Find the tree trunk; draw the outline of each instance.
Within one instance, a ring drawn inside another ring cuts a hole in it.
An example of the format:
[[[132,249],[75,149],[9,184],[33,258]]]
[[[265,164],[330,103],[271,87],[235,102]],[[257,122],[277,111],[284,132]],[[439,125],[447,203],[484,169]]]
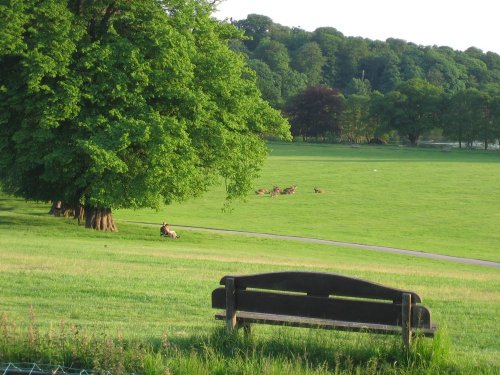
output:
[[[114,222],[112,215],[111,208],[106,208],[85,206],[85,227],[87,228],[104,231],[109,231],[116,232],[117,228]]]
[[[85,210],[83,206],[79,205],[75,211],[74,219],[78,219],[78,225],[82,225],[83,221],[84,223],[85,214]]]
[[[62,202],[60,201],[54,201],[53,200],[52,205],[49,211],[49,214],[57,217],[61,216],[62,210]]]
[[[416,146],[417,144],[417,143],[419,136],[415,134],[409,134],[408,137],[412,146]]]
[[[67,203],[60,201],[53,201],[52,204],[50,211],[49,209],[49,214],[50,214],[57,217],[63,216],[67,218],[74,215],[75,210],[72,206],[67,204]]]
[[[64,207],[62,213],[65,218],[67,218],[71,216],[75,217],[75,209],[73,208],[68,207]]]

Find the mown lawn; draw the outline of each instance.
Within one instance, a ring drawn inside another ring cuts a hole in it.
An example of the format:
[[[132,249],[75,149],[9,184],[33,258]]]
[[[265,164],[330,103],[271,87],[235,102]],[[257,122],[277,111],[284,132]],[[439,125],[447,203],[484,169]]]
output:
[[[232,211],[222,212],[225,191],[222,186],[195,200],[172,205],[159,210],[116,210],[115,215],[118,222],[129,221],[159,223],[166,220],[173,224],[284,234],[392,247],[488,260],[500,261],[498,246],[500,239],[500,202],[499,198],[500,175],[500,153],[462,150],[447,152],[431,149],[363,146],[357,149],[346,146],[270,143],[271,154],[263,169],[261,178],[255,182],[255,188],[298,185],[297,194],[272,198],[251,193],[245,202],[234,202]],[[322,187],[325,194],[314,194],[313,187]]]
[[[99,233],[76,226],[75,220],[49,217],[46,213],[49,207],[44,204],[31,204],[4,196],[0,196],[0,314],[20,328],[29,326],[29,307],[33,306],[37,323],[45,331],[63,325],[78,326],[80,330],[99,335],[122,335],[127,339],[150,341],[159,340],[165,333],[173,344],[188,347],[185,361],[190,361],[191,346],[195,344],[199,335],[208,335],[222,323],[214,321],[210,301],[211,290],[218,286],[218,281],[223,275],[296,269],[334,272],[367,279],[392,286],[414,290],[421,295],[450,342],[451,355],[448,359],[458,373],[482,372],[493,373],[500,369],[500,343],[498,339],[498,323],[500,319],[500,272],[493,268],[474,266],[354,249],[244,236],[217,234],[184,230],[180,240],[160,239],[157,226],[144,226],[122,222],[118,233]],[[327,344],[329,348],[339,344],[350,353],[360,346],[373,350],[394,339],[360,334],[330,333],[337,340]],[[288,329],[261,326],[256,328],[255,335],[260,342],[269,343]],[[309,340],[311,335],[325,337],[323,333],[314,334],[315,330],[289,329],[298,341],[289,345],[303,347],[300,340]],[[232,357],[217,355],[220,365],[237,367],[246,361],[234,363]],[[294,361],[302,353],[283,347],[280,354]],[[333,354],[322,354],[326,360]]]

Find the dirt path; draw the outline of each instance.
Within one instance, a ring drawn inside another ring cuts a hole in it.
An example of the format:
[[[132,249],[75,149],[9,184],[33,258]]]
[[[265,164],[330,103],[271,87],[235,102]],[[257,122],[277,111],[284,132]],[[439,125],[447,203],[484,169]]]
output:
[[[199,227],[179,225],[172,224],[174,227],[189,230],[204,231],[217,233],[242,235],[259,237],[280,239],[298,241],[312,243],[354,248],[375,251],[392,253],[412,256],[426,258],[436,260],[441,260],[467,264],[484,266],[496,268],[500,268],[500,263],[491,261],[490,261],[443,255],[419,251],[380,246],[369,245],[320,239],[296,236],[282,235],[254,232]],[[128,221],[131,223],[160,226],[158,224],[139,222],[134,222]]]

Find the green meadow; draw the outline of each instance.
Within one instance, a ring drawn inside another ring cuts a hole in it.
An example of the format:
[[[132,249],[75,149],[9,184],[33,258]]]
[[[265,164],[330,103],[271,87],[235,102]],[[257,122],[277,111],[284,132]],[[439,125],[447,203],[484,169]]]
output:
[[[1,321],[0,362],[41,358],[84,366],[96,366],[96,360],[76,360],[84,342],[108,338],[161,349],[144,355],[144,365],[136,373],[166,373],[150,370],[158,363],[174,374],[331,373],[423,373],[493,374],[500,372],[500,273],[498,269],[350,248],[277,239],[189,230],[180,225],[284,234],[388,246],[497,261],[499,206],[498,197],[500,154],[463,151],[442,152],[433,150],[285,144],[270,144],[272,152],[255,187],[298,185],[297,194],[276,197],[249,195],[247,201],[234,203],[231,211],[222,212],[224,189],[215,189],[202,198],[156,210],[116,210],[114,215],[119,227],[119,233],[101,233],[80,228],[74,220],[48,216],[49,204],[28,202],[0,194],[0,309]],[[251,342],[221,334],[210,305],[210,294],[223,275],[278,271],[291,269],[340,273],[418,292],[440,326],[440,336],[433,340],[424,338],[411,359],[398,354],[399,337],[278,327],[257,326]],[[78,343],[67,356],[58,357],[54,351],[34,351],[32,343],[43,341],[46,349],[56,340],[64,351],[72,337]],[[181,235],[179,241],[159,237],[159,223],[166,218]],[[324,194],[314,194],[314,186],[326,189]],[[93,355],[104,357],[102,348]]]
[[[231,211],[223,212],[224,190],[222,186],[195,200],[171,205],[159,211],[143,210],[118,210],[114,215],[120,220],[160,223],[165,219],[173,224],[301,236],[340,241],[401,248],[456,256],[499,261],[500,221],[500,153],[460,150],[448,152],[432,149],[363,146],[358,148],[344,146],[272,143],[270,156],[262,171],[262,176],[255,183],[255,189],[297,185],[297,192],[293,195],[273,197],[250,194],[245,202],[235,202]],[[325,194],[314,194],[314,187],[324,188]]]

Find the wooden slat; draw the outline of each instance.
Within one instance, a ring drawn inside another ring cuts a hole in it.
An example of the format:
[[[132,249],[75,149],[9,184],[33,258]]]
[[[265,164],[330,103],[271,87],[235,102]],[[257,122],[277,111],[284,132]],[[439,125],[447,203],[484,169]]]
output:
[[[418,303],[422,301],[415,292],[402,290],[388,287],[375,283],[360,279],[329,273],[291,271],[287,272],[281,272],[246,275],[237,275],[225,276],[221,279],[220,284],[225,286],[225,278],[230,277],[235,278],[236,288],[240,289],[251,288],[270,290],[275,290],[306,293],[310,295],[314,295],[323,296],[327,295],[389,300],[400,303],[403,293],[411,293],[413,303]]]
[[[359,332],[364,331],[372,333],[401,335],[401,328],[396,326],[377,324],[358,323],[341,321],[327,319],[309,318],[300,317],[285,315],[268,314],[239,311],[237,315],[238,324],[247,324],[256,323],[261,324],[282,325],[296,327],[316,328],[338,330]],[[427,337],[433,337],[437,328],[434,326],[427,329],[412,329],[413,333],[421,334]],[[226,320],[225,310],[216,314],[215,318],[219,320]]]
[[[248,290],[236,290],[236,310],[250,312],[307,317],[314,318],[379,324],[396,325],[401,326],[402,319],[401,314],[401,304],[372,301],[353,300],[338,298],[328,298],[294,294],[286,294]],[[217,288],[212,293],[212,307],[225,309],[226,292],[224,288]],[[414,327],[430,328],[430,320],[426,320],[425,317],[430,317],[430,314],[425,314],[426,310],[425,306],[415,306],[415,312],[421,316],[420,323]]]

